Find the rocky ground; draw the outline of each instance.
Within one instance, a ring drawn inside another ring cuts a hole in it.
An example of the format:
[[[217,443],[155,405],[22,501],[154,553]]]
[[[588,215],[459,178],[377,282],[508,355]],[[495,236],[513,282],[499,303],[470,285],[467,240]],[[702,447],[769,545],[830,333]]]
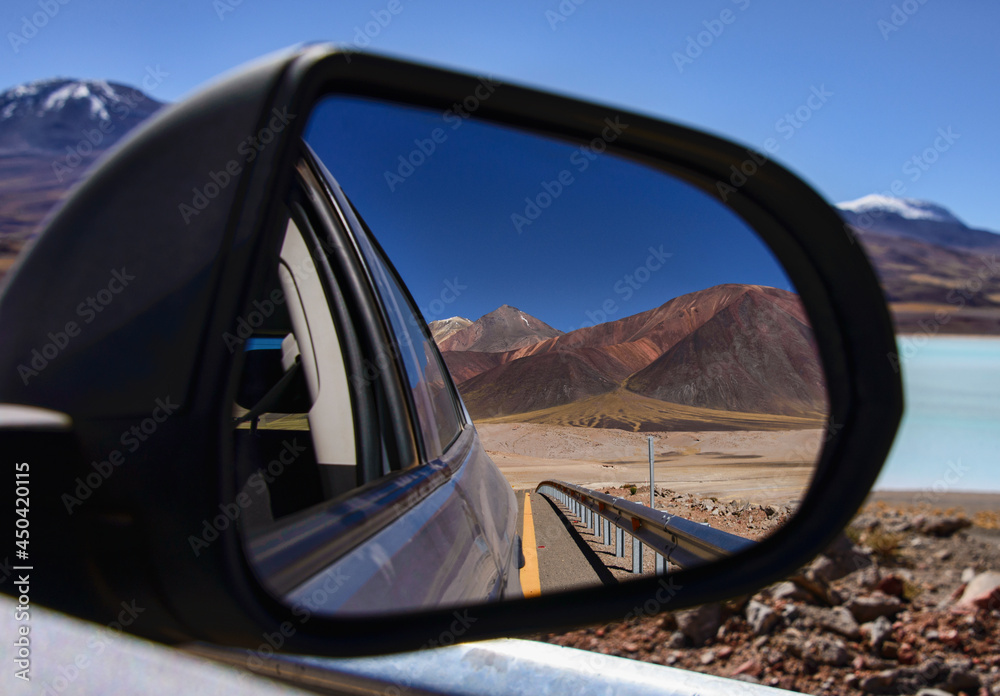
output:
[[[842,537],[799,573],[754,595],[685,611],[539,637],[548,642],[730,677],[807,693],[830,694],[965,694],[972,696],[1000,696],[1000,511],[946,510],[881,501],[868,504]],[[657,508],[667,509],[667,504],[686,508],[684,517],[757,538],[785,519],[789,508],[750,506],[699,500],[665,491],[657,499]],[[642,502],[644,492],[638,489],[626,495]]]

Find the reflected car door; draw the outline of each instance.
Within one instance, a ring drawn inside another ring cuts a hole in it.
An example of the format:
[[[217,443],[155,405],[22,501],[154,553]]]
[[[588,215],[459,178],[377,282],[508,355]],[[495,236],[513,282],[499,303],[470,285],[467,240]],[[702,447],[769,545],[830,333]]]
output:
[[[299,305],[306,316],[297,323],[308,328],[309,336],[295,336],[301,346],[314,342],[317,335],[355,336],[364,353],[352,359],[350,350],[339,349],[343,357],[327,354],[326,359],[344,361],[355,414],[355,438],[359,444],[357,487],[247,537],[251,560],[264,581],[276,594],[308,611],[325,614],[425,608],[493,599],[520,592],[517,574],[521,548],[516,533],[516,501],[509,485],[486,455],[418,309],[387,258],[330,175],[307,153],[299,167],[301,191],[288,232],[302,235],[315,257],[314,264],[331,304],[347,302],[348,311]],[[323,418],[316,418],[315,403],[309,421],[315,451],[330,449]],[[359,268],[364,292],[351,294],[332,269]],[[302,277],[294,289],[301,296],[309,278]],[[366,418],[358,404],[375,404]],[[407,428],[384,414],[405,418]],[[324,361],[323,348],[318,348],[314,359]],[[309,391],[323,394],[318,384]]]

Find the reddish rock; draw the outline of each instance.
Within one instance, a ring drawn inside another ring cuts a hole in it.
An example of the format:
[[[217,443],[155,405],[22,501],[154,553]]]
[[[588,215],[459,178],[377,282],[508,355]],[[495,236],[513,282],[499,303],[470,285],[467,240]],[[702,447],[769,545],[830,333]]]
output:
[[[902,597],[905,589],[904,582],[899,576],[893,574],[884,577],[876,584],[876,589],[887,595],[898,597]]]
[[[879,653],[883,658],[894,660],[898,657],[899,644],[895,641],[885,640],[879,649]]]
[[[904,643],[899,646],[897,657],[898,661],[902,664],[913,664],[916,660],[917,654],[913,646],[909,643]]]
[[[732,673],[733,676],[742,675],[747,675],[755,677],[759,677],[763,671],[763,667],[756,659],[748,659],[736,668]]]

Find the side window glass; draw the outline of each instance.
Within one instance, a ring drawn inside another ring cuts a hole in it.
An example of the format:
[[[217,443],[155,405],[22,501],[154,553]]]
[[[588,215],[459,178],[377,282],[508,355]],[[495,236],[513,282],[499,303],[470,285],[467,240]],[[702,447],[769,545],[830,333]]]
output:
[[[243,350],[243,364],[233,405],[234,445],[239,490],[253,502],[245,508],[249,526],[259,527],[355,488],[363,477],[358,473],[353,411],[341,346],[321,280],[303,235],[294,221],[290,220],[278,255],[263,286],[245,315],[236,321],[241,341],[235,339],[229,347]]]
[[[378,249],[364,237],[359,242],[387,314],[402,361],[415,407],[427,460],[439,458],[458,436],[462,427],[455,395],[450,381],[445,378],[445,373],[439,352],[423,328],[423,322],[394,273]]]

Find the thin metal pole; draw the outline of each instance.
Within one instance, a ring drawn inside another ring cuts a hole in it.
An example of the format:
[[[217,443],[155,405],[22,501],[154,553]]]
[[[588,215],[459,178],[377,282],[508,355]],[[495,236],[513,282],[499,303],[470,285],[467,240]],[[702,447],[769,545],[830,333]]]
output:
[[[650,474],[649,478],[650,482],[650,487],[649,491],[650,497],[650,502],[649,507],[655,509],[654,496],[654,445],[653,436],[648,436],[648,445],[649,467]]]

